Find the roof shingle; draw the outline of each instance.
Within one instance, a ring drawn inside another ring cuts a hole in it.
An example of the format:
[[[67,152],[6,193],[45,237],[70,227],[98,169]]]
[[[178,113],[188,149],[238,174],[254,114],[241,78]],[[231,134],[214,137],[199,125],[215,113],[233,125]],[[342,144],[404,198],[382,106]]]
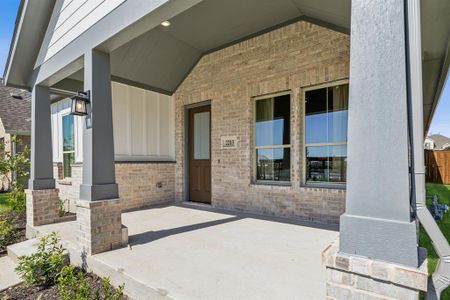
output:
[[[6,133],[26,135],[27,134],[31,134],[31,96],[29,92],[25,90],[5,86],[2,79],[0,79],[0,122],[2,123]]]

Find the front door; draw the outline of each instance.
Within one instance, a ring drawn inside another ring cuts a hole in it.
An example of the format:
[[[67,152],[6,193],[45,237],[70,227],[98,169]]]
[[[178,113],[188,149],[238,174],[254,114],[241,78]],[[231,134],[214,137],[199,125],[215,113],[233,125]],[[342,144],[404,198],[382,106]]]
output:
[[[189,200],[192,201],[211,204],[211,177],[210,140],[211,108],[210,105],[191,109],[189,111],[189,132],[188,137],[189,143]]]

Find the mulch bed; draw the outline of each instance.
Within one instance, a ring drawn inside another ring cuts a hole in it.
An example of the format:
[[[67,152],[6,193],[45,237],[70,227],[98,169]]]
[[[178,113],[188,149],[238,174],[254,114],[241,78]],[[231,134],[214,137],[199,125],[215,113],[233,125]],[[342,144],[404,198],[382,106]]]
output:
[[[7,211],[0,214],[0,219],[6,219],[10,220],[16,224],[18,229],[18,238],[16,242],[17,243],[21,242],[26,240],[25,233],[26,235],[26,214],[25,212],[21,213],[16,213],[15,211],[9,210],[11,211]],[[4,249],[0,248],[0,257],[6,255],[6,249]]]
[[[17,300],[34,300],[38,299],[47,300],[59,300],[60,298],[58,285],[54,285],[49,287],[44,287],[26,286],[21,284],[0,292],[0,299]],[[87,281],[90,286],[92,291],[98,290],[102,291],[102,279],[94,274],[90,273],[86,274]],[[129,300],[130,298],[124,295],[121,298],[121,300]],[[99,294],[103,297],[102,293]]]

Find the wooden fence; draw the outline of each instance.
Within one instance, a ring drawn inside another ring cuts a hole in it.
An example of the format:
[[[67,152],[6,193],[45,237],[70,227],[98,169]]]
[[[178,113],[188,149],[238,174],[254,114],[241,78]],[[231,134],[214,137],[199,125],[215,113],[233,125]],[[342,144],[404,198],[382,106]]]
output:
[[[437,150],[425,150],[426,182],[440,183],[445,184],[450,184],[450,150],[441,151]]]

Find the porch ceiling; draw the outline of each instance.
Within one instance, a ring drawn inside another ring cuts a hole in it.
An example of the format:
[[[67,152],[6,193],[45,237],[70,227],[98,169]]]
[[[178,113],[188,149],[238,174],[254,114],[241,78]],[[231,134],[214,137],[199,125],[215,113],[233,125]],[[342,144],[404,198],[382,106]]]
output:
[[[111,52],[112,74],[114,80],[169,94],[173,93],[203,55],[258,34],[297,20],[302,19],[342,32],[350,33],[351,0],[337,0],[333,1],[323,0],[243,0],[205,0],[171,19],[172,26],[168,27],[159,26],[132,40]],[[444,83],[449,63],[448,53],[450,33],[450,20],[446,14],[450,9],[450,2],[446,0],[437,0],[432,3],[422,0],[422,31],[424,120],[425,130],[428,129]],[[84,74],[80,71],[70,76],[71,79],[82,80]]]
[[[202,55],[255,35],[301,18],[336,30],[349,33],[350,29],[351,0],[226,0],[199,0],[199,3],[170,18],[172,25],[166,28],[159,26],[155,28],[151,18],[144,17],[97,46],[100,50],[111,52],[113,80],[170,94],[174,92],[198,61]],[[450,63],[449,51],[450,23],[448,16],[450,9],[450,0],[436,0],[434,1],[421,1],[422,26],[423,75],[424,115],[425,131],[428,128],[443,87]],[[19,12],[10,54],[5,72],[8,85],[26,87],[32,80],[33,66],[37,56],[53,6],[54,0],[44,1],[20,0],[24,9]],[[84,76],[81,70],[82,62],[78,59],[70,64],[70,71],[63,69],[59,70],[60,74],[54,74],[52,85],[74,71],[68,79],[76,79],[57,83],[62,90],[66,86],[80,86]],[[141,33],[148,25],[148,31],[138,37],[130,30],[135,24]],[[104,26],[101,21],[94,26]]]
[[[350,24],[350,0],[337,0],[333,1],[323,0],[227,0],[206,0],[196,5],[190,9],[170,19],[172,25],[168,27],[159,26],[132,40],[111,52],[112,74],[118,81],[130,81],[136,84],[169,94],[173,93],[200,58],[204,54],[259,33],[298,19],[302,17],[311,21],[324,24],[340,31],[348,32]],[[82,80],[82,71],[71,76],[72,79]]]

